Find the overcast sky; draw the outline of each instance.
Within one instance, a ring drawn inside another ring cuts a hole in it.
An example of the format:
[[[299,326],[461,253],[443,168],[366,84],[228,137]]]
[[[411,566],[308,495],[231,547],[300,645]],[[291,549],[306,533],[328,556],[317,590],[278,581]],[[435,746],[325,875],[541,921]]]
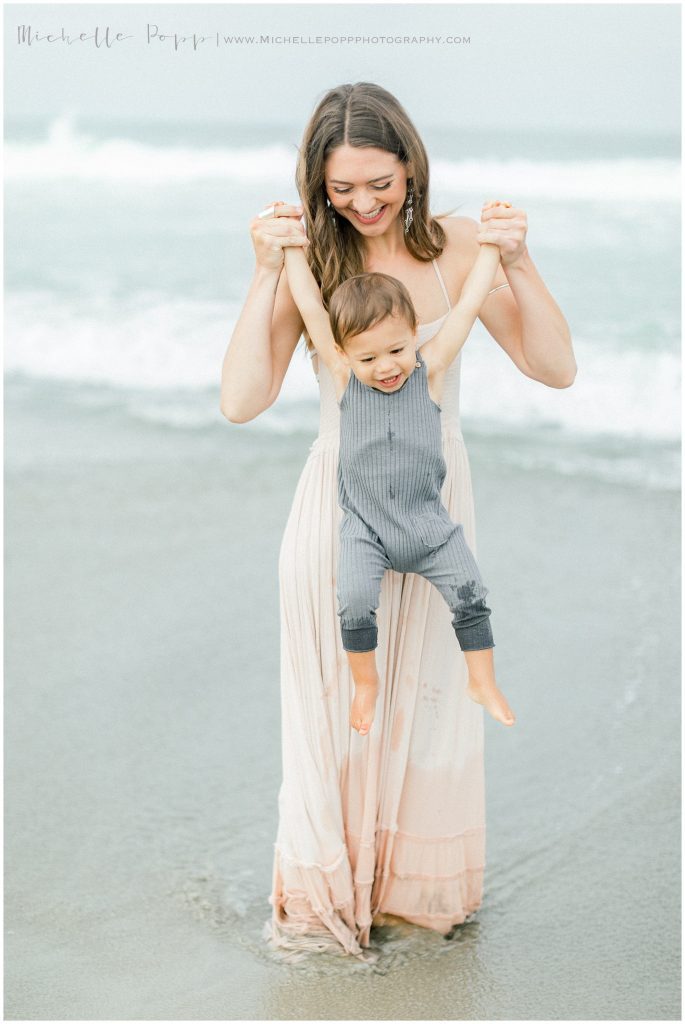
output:
[[[69,112],[102,118],[129,116],[174,119],[218,118],[239,121],[303,123],[326,89],[346,81],[374,80],[396,94],[415,120],[425,125],[502,126],[678,131],[680,127],[680,4],[580,4],[308,5],[158,4],[5,4],[5,115],[12,118]],[[442,36],[442,43],[296,43],[216,44],[216,35],[357,36]],[[132,38],[97,49],[93,41],[17,43],[17,28],[23,24],[39,34],[80,33],[121,33]],[[147,24],[166,34],[210,36],[194,50],[191,42],[147,41]],[[462,42],[447,43],[447,36],[462,38]]]

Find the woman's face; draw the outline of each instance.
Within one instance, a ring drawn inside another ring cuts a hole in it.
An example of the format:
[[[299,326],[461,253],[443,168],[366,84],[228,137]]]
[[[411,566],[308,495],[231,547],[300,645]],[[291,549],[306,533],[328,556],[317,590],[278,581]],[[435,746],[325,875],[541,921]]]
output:
[[[324,170],[326,192],[338,215],[350,221],[361,234],[369,237],[383,234],[401,213],[407,190],[407,178],[412,176],[411,164],[405,165],[393,154],[379,148],[357,148],[344,144],[335,149],[326,160]]]

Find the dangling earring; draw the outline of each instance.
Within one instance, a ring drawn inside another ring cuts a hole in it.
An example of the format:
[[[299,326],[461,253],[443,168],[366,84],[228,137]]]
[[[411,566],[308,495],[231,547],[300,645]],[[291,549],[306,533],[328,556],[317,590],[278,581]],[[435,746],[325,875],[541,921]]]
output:
[[[412,223],[413,217],[413,202],[414,192],[412,179],[408,179],[409,186],[407,196],[405,210],[405,220],[404,233],[407,234]]]
[[[334,228],[337,230],[337,220],[335,210],[332,205],[329,198],[326,196],[327,212],[332,222]]]

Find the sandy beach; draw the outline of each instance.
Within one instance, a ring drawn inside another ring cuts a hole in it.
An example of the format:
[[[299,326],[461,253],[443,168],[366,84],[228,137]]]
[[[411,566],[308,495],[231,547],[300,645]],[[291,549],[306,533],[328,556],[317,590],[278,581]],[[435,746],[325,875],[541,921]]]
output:
[[[285,964],[262,944],[276,825],[280,762],[277,562],[281,533],[312,435],[264,433],[223,422],[185,431],[125,417],[116,402],[75,403],[68,386],[45,385],[37,399],[16,385],[6,395],[5,1019],[675,1019],[679,1017],[680,873],[679,493],[501,464],[495,439],[466,436],[473,470],[480,566],[491,590],[499,681],[519,719],[512,731],[486,719],[487,861],[483,907],[450,941],[408,925],[371,932],[380,959],[373,968],[344,957]]]

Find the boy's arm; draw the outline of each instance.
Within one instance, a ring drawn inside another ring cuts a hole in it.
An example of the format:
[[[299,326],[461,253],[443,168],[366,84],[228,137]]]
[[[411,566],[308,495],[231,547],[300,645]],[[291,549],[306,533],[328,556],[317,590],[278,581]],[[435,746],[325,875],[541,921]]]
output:
[[[284,247],[285,268],[289,288],[317,352],[332,374],[344,368],[344,361],[336,349],[330,325],[329,315],[323,304],[320,291],[302,248],[298,246]]]
[[[497,245],[489,243],[481,243],[478,255],[465,281],[458,301],[452,309],[435,337],[422,346],[422,353],[427,351],[432,364],[439,364],[441,369],[446,370],[456,358],[466,341],[495,277],[500,261],[500,251]]]

